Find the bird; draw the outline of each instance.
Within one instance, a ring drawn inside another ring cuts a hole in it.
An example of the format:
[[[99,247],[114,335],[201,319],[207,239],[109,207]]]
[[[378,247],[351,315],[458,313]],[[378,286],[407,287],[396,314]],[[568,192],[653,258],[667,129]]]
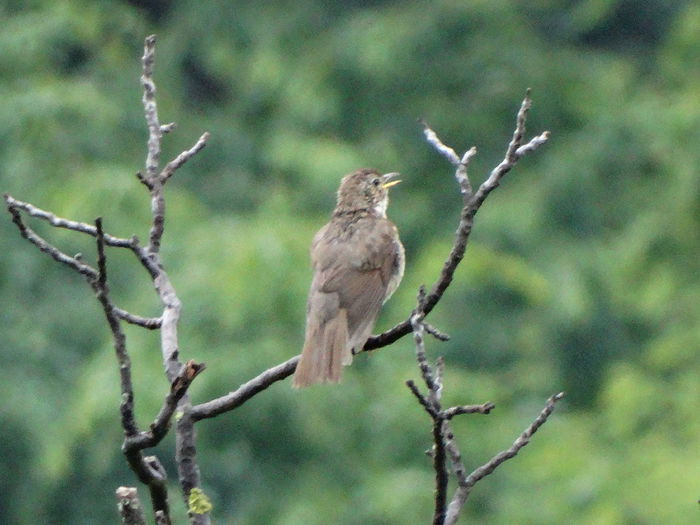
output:
[[[295,389],[319,383],[340,383],[343,367],[351,364],[354,355],[362,350],[373,329],[382,304],[390,298],[402,280],[405,264],[405,252],[396,227],[386,216],[389,188],[399,183],[397,172],[382,174],[375,169],[363,168],[342,177],[337,194],[337,202],[330,221],[317,232],[312,241],[311,254],[313,273],[307,304],[305,338],[301,356],[296,368],[292,384]]]

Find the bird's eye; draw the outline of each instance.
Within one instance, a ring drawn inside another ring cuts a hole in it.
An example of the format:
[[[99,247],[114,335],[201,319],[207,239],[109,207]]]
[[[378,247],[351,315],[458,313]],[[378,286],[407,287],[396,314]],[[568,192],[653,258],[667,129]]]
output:
[[[381,181],[380,180],[379,178],[375,178],[372,180],[372,184],[375,186],[379,186]]]

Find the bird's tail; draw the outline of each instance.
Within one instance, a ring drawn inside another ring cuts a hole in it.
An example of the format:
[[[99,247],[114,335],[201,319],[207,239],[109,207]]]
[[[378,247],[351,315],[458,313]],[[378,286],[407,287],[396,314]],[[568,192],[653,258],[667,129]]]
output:
[[[342,366],[352,363],[352,354],[349,344],[348,327],[346,310],[339,309],[337,315],[321,323],[310,322],[306,328],[306,337],[300,360],[294,373],[293,388],[302,388],[318,383],[339,383],[342,376]],[[309,316],[312,320],[315,316]]]

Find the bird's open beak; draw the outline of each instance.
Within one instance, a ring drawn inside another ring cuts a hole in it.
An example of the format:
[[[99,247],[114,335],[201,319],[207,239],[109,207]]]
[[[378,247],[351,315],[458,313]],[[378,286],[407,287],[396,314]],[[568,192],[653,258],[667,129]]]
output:
[[[398,179],[394,180],[391,180],[401,175],[397,172],[391,172],[393,173],[388,173],[381,176],[383,182],[382,187],[385,189],[387,189],[401,182],[402,181]]]

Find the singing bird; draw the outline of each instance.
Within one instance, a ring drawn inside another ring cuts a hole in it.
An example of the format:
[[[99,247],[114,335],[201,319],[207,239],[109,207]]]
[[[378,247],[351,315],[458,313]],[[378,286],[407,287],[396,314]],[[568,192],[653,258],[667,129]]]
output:
[[[306,332],[302,353],[293,378],[293,387],[299,388],[318,383],[339,383],[342,375],[342,367],[351,363],[354,354],[360,351],[371,334],[381,306],[395,291],[404,273],[404,248],[399,238],[397,228],[387,217],[388,189],[400,181],[395,178],[399,173],[381,174],[375,169],[361,169],[345,176],[342,180],[337,195],[337,203],[331,219],[314,237],[311,248],[311,258],[314,272],[307,303]]]

